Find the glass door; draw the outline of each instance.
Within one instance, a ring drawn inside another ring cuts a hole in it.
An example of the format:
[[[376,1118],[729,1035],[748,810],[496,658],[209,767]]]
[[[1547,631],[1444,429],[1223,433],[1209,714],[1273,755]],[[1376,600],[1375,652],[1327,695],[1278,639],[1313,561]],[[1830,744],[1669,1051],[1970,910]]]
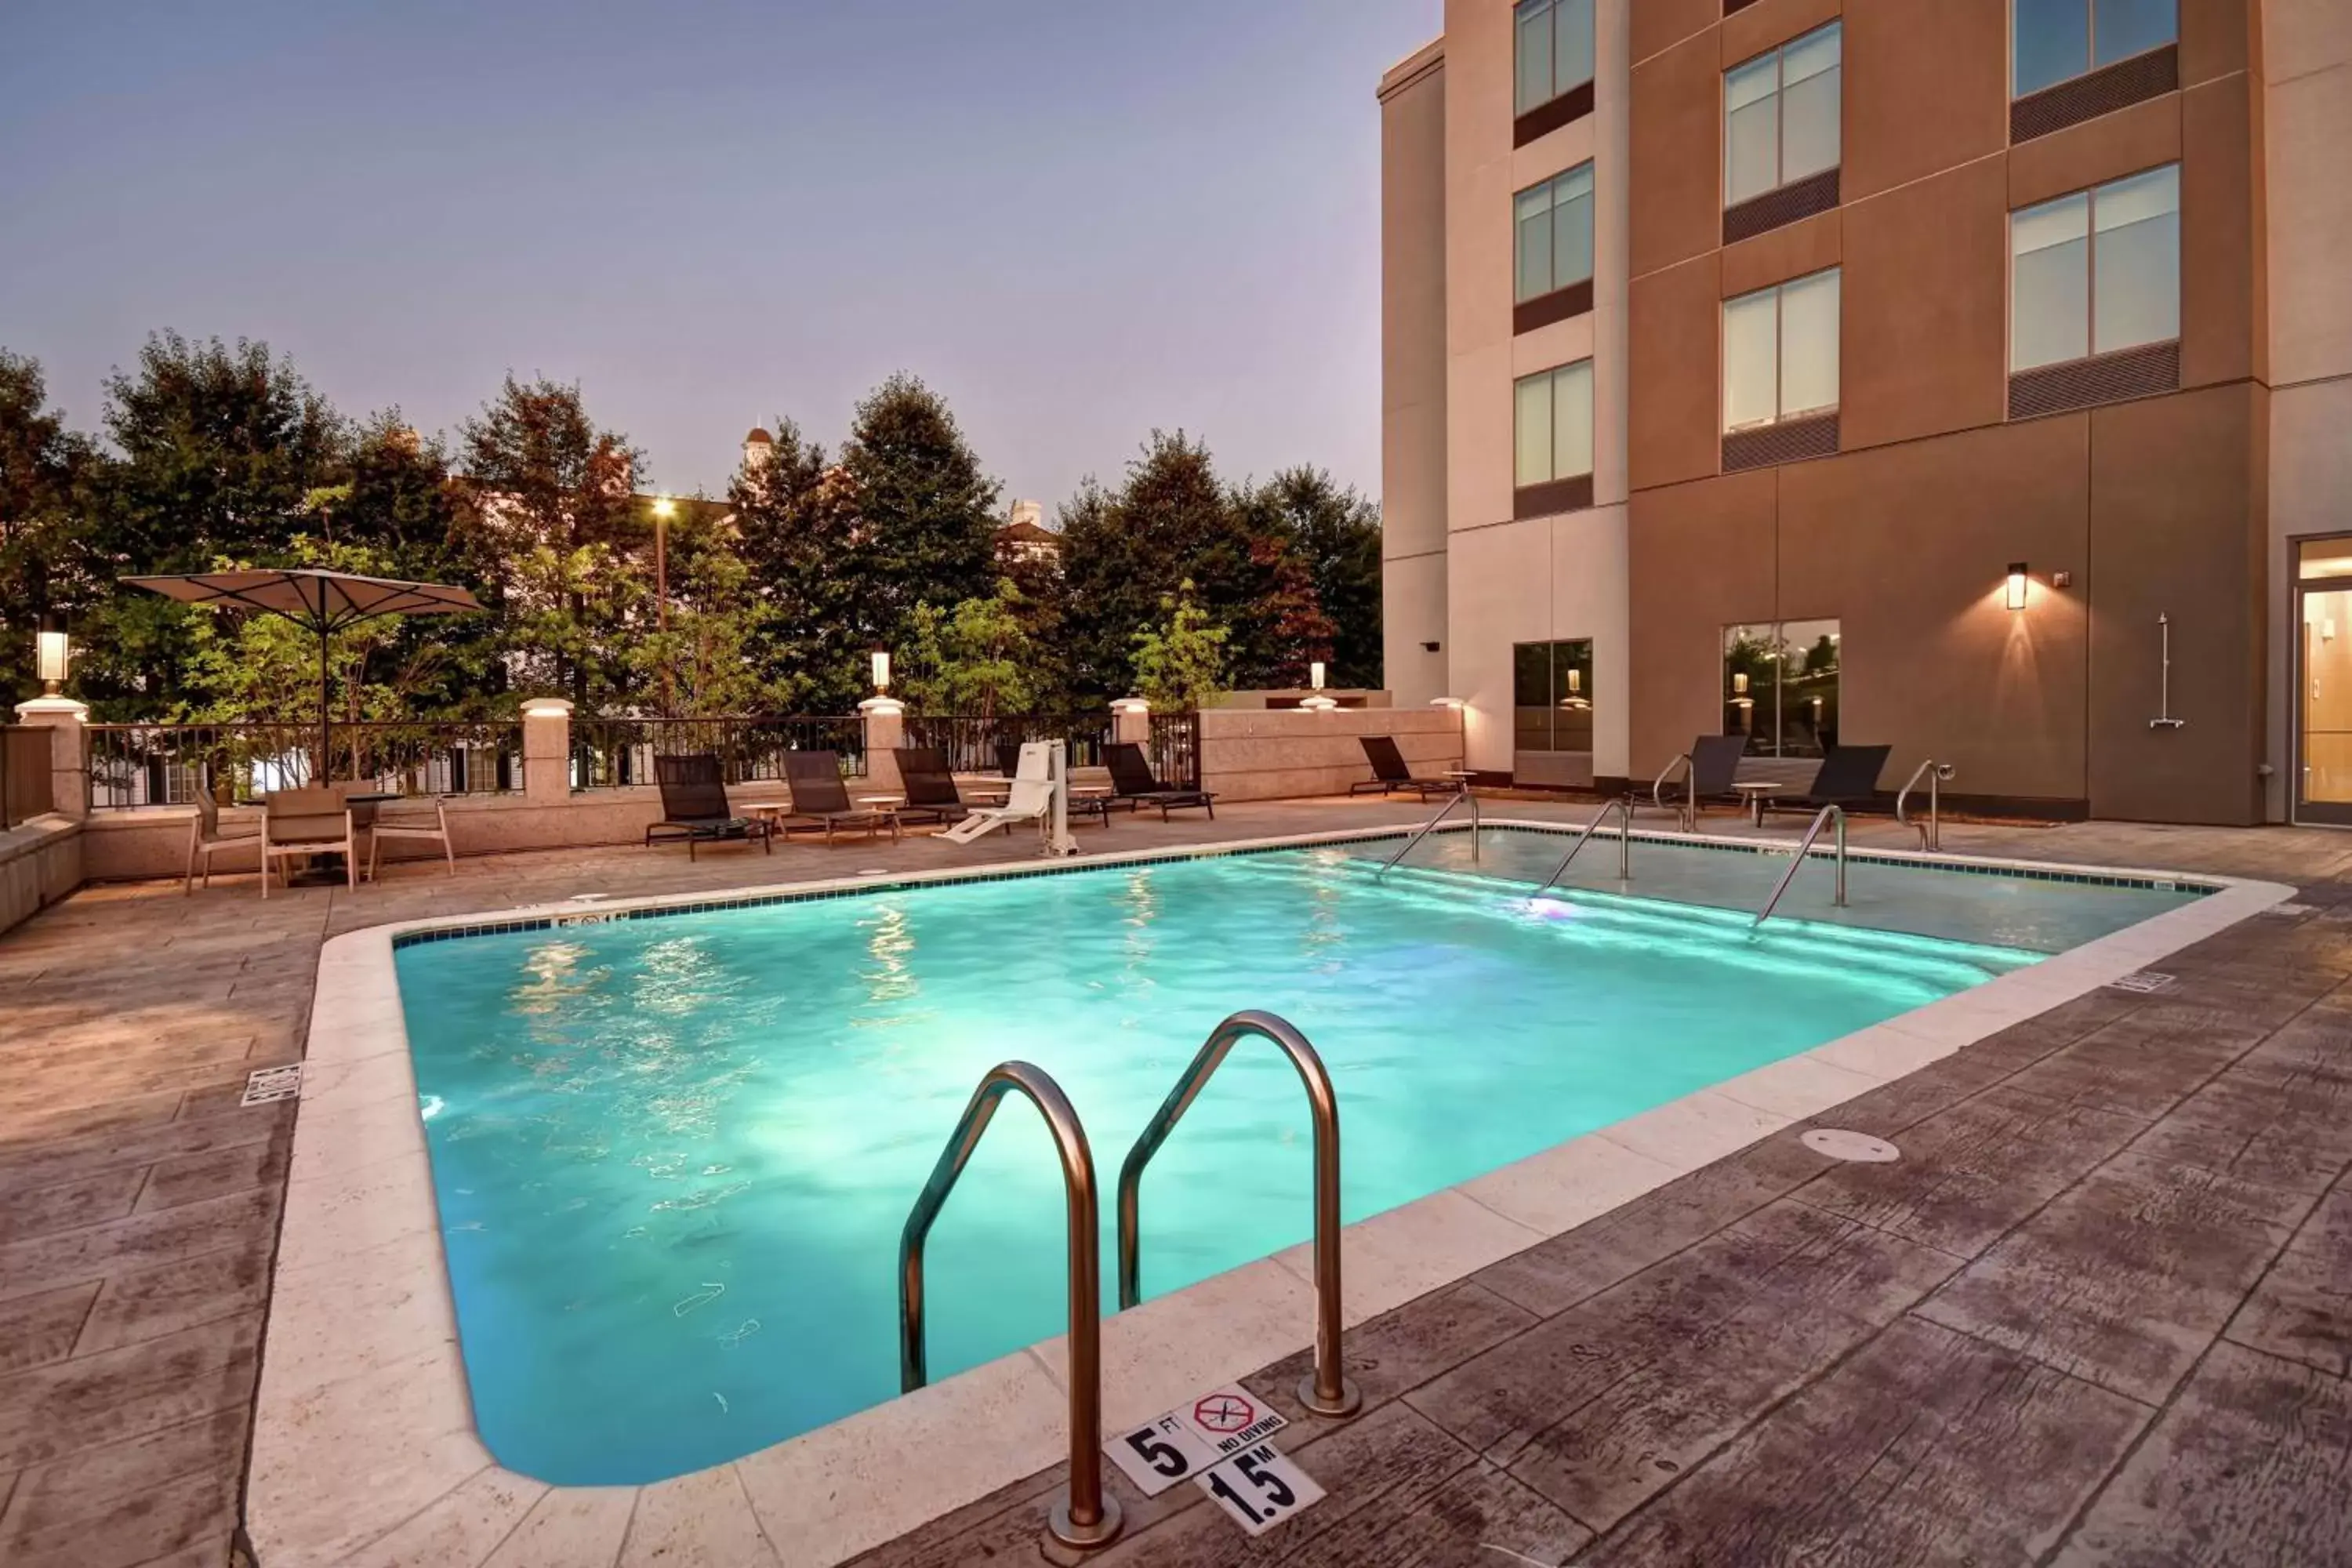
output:
[[[2352,538],[2301,542],[2297,549],[2295,698],[2294,701],[2296,764],[2294,818],[2297,822],[2352,826]]]

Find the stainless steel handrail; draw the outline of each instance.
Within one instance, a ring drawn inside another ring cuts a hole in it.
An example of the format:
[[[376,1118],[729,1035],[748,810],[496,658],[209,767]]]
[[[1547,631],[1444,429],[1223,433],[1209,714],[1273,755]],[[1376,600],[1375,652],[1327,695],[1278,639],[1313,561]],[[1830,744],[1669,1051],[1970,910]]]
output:
[[[1478,801],[1468,783],[1465,781],[1459,793],[1449,800],[1425,823],[1408,838],[1405,844],[1375,871],[1376,881],[1401,860],[1455,807],[1466,801],[1470,807],[1472,852],[1474,862],[1480,858],[1479,835],[1481,830],[1481,816]]]
[[[1100,1314],[1097,1182],[1090,1150],[1076,1113],[1052,1077],[1031,1063],[1004,1061],[982,1077],[914,1206],[902,1233],[899,1267],[902,1391],[912,1392],[928,1383],[925,1344],[923,1252],[928,1233],[1005,1096],[1016,1090],[1033,1100],[1055,1140],[1065,1176],[1067,1208],[1069,1478],[1067,1491],[1050,1514],[1049,1528],[1055,1541],[1082,1551],[1106,1545],[1118,1535],[1123,1521],[1119,1506],[1103,1489],[1099,1326]]]
[[[1686,789],[1684,798],[1675,805],[1681,830],[1686,833],[1696,832],[1696,798],[1695,761],[1691,753],[1684,752],[1671,761],[1654,782],[1653,803],[1660,809],[1666,809],[1667,804],[1663,795],[1664,785],[1678,765],[1685,770]]]
[[[1753,921],[1759,925],[1769,916],[1806,860],[1814,843],[1826,824],[1835,822],[1834,858],[1836,878],[1834,905],[1841,908],[1847,904],[1847,861],[1846,816],[1842,806],[1832,803],[1822,807],[1798,846],[1790,865]]]
[[[1229,1016],[1211,1034],[1130,1149],[1121,1167],[1117,1197],[1119,1304],[1123,1310],[1139,1303],[1139,1187],[1144,1170],[1207,1081],[1234,1046],[1252,1035],[1269,1040],[1287,1056],[1306,1088],[1312,1123],[1314,1270],[1317,1308],[1314,1369],[1299,1384],[1298,1398],[1310,1412],[1328,1416],[1347,1415],[1360,1406],[1360,1392],[1344,1374],[1341,1363],[1340,1144],[1337,1096],[1328,1073],[1314,1047],[1296,1027],[1272,1013],[1249,1009]]]
[[[1630,795],[1606,803],[1586,825],[1564,858],[1531,897],[1539,896],[1559,879],[1601,823],[1612,811],[1621,815],[1619,832],[1620,863],[1618,876],[1620,882],[1630,881],[1630,847],[1633,826],[1633,800]]]
[[[1922,850],[1940,851],[1939,784],[1954,776],[1956,770],[1953,764],[1928,760],[1922,762],[1898,794],[1895,813],[1898,823],[1920,832]],[[1928,815],[1925,823],[1915,823],[1908,818],[1906,808],[1908,795],[1925,776],[1928,784]]]

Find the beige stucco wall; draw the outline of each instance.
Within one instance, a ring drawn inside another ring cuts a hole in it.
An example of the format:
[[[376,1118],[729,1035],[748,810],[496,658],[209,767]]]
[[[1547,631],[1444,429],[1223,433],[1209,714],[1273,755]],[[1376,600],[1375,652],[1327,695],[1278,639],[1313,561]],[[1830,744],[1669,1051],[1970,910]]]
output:
[[[1202,712],[1202,787],[1216,793],[1221,801],[1244,801],[1336,794],[1372,776],[1359,737],[1369,734],[1392,735],[1415,775],[1433,776],[1463,765],[1462,723],[1457,710],[1425,708],[1309,712],[1292,710],[1211,710]]]
[[[2271,672],[2264,753],[2273,771],[2265,791],[2267,815],[2281,821],[2288,813],[2297,760],[2292,753],[2293,566],[2289,541],[2299,535],[2352,531],[2352,181],[2344,174],[2345,150],[2352,145],[2352,6],[2340,0],[2264,0],[2262,21],[2271,377],[2268,661]]]
[[[1446,692],[1448,677],[1445,616],[1446,463],[1444,64],[1442,40],[1424,47],[1387,73],[1381,92],[1382,134],[1382,464],[1384,683],[1406,704],[1419,705]]]

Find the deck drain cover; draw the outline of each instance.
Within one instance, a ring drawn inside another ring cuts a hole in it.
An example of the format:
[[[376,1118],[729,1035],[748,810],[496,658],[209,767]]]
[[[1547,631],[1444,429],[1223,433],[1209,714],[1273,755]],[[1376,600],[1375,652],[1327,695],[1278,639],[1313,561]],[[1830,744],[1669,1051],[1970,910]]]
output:
[[[240,1108],[247,1108],[299,1097],[303,1065],[295,1063],[252,1070],[240,1100]]]
[[[2140,971],[2122,976],[2110,984],[2110,987],[2129,992],[2146,994],[2165,990],[2173,984],[2176,977],[2170,973],[2149,971]]]
[[[1899,1150],[1890,1142],[1866,1134],[1846,1130],[1811,1130],[1801,1135],[1801,1141],[1805,1146],[1824,1156],[1843,1161],[1864,1163],[1890,1163],[1899,1159]]]

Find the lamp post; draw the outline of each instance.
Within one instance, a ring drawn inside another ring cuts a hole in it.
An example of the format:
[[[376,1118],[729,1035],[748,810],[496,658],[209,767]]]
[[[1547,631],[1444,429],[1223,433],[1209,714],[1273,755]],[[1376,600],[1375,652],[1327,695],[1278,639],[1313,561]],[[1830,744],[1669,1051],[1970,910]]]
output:
[[[663,631],[667,630],[667,598],[666,539],[668,521],[675,514],[676,501],[665,493],[656,499],[652,507],[655,527],[657,628]]]
[[[69,639],[64,616],[58,611],[43,614],[36,638],[37,675],[44,683],[44,697],[58,698],[67,675],[69,655]]]

